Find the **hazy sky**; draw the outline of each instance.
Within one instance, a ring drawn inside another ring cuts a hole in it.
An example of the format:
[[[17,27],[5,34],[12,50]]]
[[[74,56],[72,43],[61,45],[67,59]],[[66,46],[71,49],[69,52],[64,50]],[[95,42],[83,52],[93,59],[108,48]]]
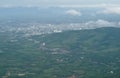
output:
[[[120,0],[0,0],[0,6],[49,6],[64,5],[87,5],[90,4],[88,5],[97,4],[120,4]]]

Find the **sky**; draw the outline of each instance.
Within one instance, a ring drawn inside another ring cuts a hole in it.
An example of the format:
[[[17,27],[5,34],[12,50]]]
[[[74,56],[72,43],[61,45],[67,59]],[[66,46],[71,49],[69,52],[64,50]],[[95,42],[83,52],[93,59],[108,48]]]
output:
[[[20,7],[29,6],[52,6],[67,5],[91,5],[106,4],[120,4],[120,0],[0,0],[0,6],[7,6],[5,7],[10,6],[22,6]]]

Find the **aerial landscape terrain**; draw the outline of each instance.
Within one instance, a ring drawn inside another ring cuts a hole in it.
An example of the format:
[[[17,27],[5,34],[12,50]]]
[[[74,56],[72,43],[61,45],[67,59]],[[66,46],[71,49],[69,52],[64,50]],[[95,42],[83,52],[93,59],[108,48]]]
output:
[[[24,6],[22,5],[27,5],[27,2],[30,3],[28,0],[20,0],[24,3],[20,3],[13,4],[12,1],[6,3],[11,3],[13,5],[2,5],[6,2],[1,1],[0,6],[0,78],[120,78],[120,8],[119,4],[113,5],[111,0],[111,4],[98,4],[99,0],[96,3],[99,5],[93,4],[95,5],[57,5],[63,2],[54,2],[54,7],[51,2],[50,4],[53,6],[49,6],[43,2],[44,6],[38,6],[43,5],[38,2],[35,3],[30,0],[32,4],[38,5],[36,6],[32,5]],[[63,3],[67,4],[66,2]],[[95,0],[90,0],[93,1]]]

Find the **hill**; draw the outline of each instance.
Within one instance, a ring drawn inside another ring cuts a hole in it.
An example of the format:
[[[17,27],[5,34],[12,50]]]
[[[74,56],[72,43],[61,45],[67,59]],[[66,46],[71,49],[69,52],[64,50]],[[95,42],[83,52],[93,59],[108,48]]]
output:
[[[120,28],[114,28],[110,27],[112,28],[101,28],[88,30],[72,31],[67,31],[60,33],[46,34],[42,35],[38,35],[26,37],[21,36],[18,34],[13,33],[15,32],[0,32],[0,77],[3,78],[120,78],[120,50],[120,37],[119,32],[120,34]]]

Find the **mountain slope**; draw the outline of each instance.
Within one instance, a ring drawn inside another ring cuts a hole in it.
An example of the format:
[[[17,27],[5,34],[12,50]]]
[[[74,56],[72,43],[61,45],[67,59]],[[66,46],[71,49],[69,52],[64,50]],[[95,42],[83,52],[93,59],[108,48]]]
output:
[[[89,30],[71,31],[66,31],[61,33],[57,33],[41,35],[26,37],[14,36],[17,34],[11,33],[0,33],[0,61],[0,77],[15,78],[119,78],[120,76],[120,66],[119,68],[120,62],[120,37],[119,32],[120,34],[120,28],[100,28],[96,29]]]

